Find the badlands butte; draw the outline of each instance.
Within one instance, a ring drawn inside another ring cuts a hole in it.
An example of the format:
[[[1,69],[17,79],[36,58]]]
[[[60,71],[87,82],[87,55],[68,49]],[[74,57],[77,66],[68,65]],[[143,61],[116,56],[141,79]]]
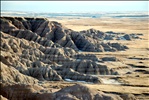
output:
[[[1,88],[0,92],[1,100],[71,100],[149,100],[149,70],[148,59],[149,61],[148,52],[149,49],[148,44],[148,19],[100,19],[73,19],[71,20],[67,19],[61,20],[57,19],[21,17],[1,17],[0,20],[1,24],[0,28],[1,40],[1,60],[0,58],[1,68],[0,82]]]

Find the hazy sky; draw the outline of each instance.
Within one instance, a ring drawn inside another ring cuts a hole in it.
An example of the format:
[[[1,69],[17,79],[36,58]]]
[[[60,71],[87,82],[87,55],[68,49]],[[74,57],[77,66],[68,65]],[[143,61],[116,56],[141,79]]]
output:
[[[147,1],[1,1],[1,8],[2,12],[4,10],[21,11],[41,12],[90,12],[107,11],[149,11],[149,2]]]

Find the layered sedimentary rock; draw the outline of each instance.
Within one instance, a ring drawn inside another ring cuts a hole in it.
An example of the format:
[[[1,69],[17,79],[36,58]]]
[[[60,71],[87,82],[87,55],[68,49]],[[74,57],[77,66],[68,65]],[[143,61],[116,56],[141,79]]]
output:
[[[84,85],[78,84],[72,86],[66,87],[56,92],[52,93],[49,91],[44,89],[43,87],[36,84],[32,85],[18,84],[11,84],[13,85],[5,84],[1,84],[1,87],[2,91],[0,91],[0,94],[5,98],[4,100],[10,99],[13,100],[25,100],[23,99],[32,100],[65,100],[136,100],[135,96],[131,94],[123,94],[119,96],[117,95],[103,93],[102,91],[98,91],[88,87]]]
[[[70,71],[65,69],[68,66],[64,66],[71,62],[73,65],[72,61],[75,63],[79,62],[75,59],[70,57],[77,54],[76,53],[73,49],[67,48],[53,48],[51,47],[47,48],[37,43],[32,42],[25,40],[19,39],[6,34],[2,32],[1,33],[2,38],[1,47],[1,59],[3,63],[7,66],[11,66],[15,69],[13,70],[17,70],[21,73],[28,76],[31,76],[41,81],[47,80],[48,81],[61,81],[67,77],[73,74],[75,74],[75,77],[77,78],[70,78],[70,79],[87,81],[92,82],[100,82],[98,78],[94,78],[91,75],[89,79],[88,76],[82,74],[86,73],[84,72],[76,73],[78,72],[77,70],[79,69],[73,69],[76,71],[72,71],[71,74],[69,74],[63,75],[59,73],[64,73],[64,69],[66,73],[67,73]],[[3,74],[2,75],[2,77],[5,77]],[[59,71],[58,69],[63,69]],[[83,66],[79,66],[82,67],[83,69]]]
[[[84,51],[97,52],[107,51],[106,47],[103,45],[102,44],[108,45],[109,47],[108,51],[113,51],[113,48],[114,48],[115,52],[117,50],[125,50],[126,48],[121,49],[117,49],[117,47],[111,47],[112,46],[106,43],[102,43],[102,42],[98,40],[103,39],[104,39],[105,35],[106,37],[105,33],[94,29],[91,29],[86,31],[76,32],[66,28],[59,23],[57,22],[52,21],[48,21],[48,19],[40,18],[20,18],[14,17],[16,18],[10,17],[2,17],[1,20],[2,25],[0,30],[6,33],[19,38],[23,38],[27,40],[36,42],[44,46],[49,47],[53,46],[58,47],[67,47],[71,48],[75,50],[80,50]],[[55,45],[53,43],[54,41]],[[119,46],[118,48],[120,48]]]
[[[97,75],[101,74],[102,75],[109,75],[110,73],[110,71],[107,66],[99,63],[93,62],[95,61],[87,60],[81,60],[79,61],[72,61],[64,63],[63,66],[65,68],[71,68],[75,70],[76,71],[80,72],[81,73],[88,74],[92,74],[93,76],[93,74]]]
[[[3,63],[8,66],[12,66],[21,73],[25,75],[33,77],[41,81],[45,80],[52,81],[52,80],[57,81],[61,81],[65,79],[65,78],[69,78],[75,80],[81,80],[86,81],[97,82],[101,83],[99,79],[92,76],[87,76],[83,74],[94,75],[100,75],[98,74],[104,75],[111,74],[111,70],[107,66],[103,64],[101,60],[94,55],[81,54],[77,52],[84,51],[91,51],[95,52],[110,51],[115,52],[113,51],[129,49],[127,47],[118,43],[105,43],[100,40],[104,40],[107,35],[108,34],[94,29],[85,30],[87,31],[76,32],[70,29],[68,29],[61,25],[60,23],[52,21],[51,22],[45,18],[34,18],[12,17],[1,17],[1,38],[2,36],[1,42],[1,46],[2,56],[6,59]],[[75,78],[70,76],[71,75],[75,75]]]
[[[33,77],[41,81],[45,80],[52,81],[52,80],[56,81],[60,81],[66,79],[64,78],[69,78],[74,80],[78,80],[94,82],[101,83],[99,79],[92,76],[87,76],[90,74],[92,75],[97,74],[95,75],[102,74],[111,74],[110,69],[105,65],[98,63],[101,62],[95,55],[80,54],[77,52],[84,51],[107,51],[126,50],[119,44],[110,44],[101,42],[95,39],[88,35],[98,35],[98,37],[103,37],[104,33],[93,29],[83,32],[85,33],[80,32],[80,33],[66,28],[57,22],[51,21],[51,22],[44,18],[34,18],[12,17],[1,17],[1,24],[2,22],[1,29],[1,46],[2,56],[6,59],[3,63],[8,66],[12,66],[21,73],[25,75]],[[75,75],[75,77],[71,77],[70,75]],[[83,75],[87,73],[88,75]],[[68,73],[70,74],[63,74]]]
[[[40,99],[45,100],[53,100],[52,95],[51,93],[45,93],[49,91],[46,91],[46,92],[42,90],[46,90],[44,88],[36,84],[33,85],[29,84],[16,84],[0,83],[1,87],[1,89],[0,94],[2,95],[9,100],[22,100],[26,99],[27,100],[42,100]],[[40,92],[43,91],[43,93]]]
[[[93,90],[85,86],[78,84],[73,86],[67,87],[59,91],[54,94],[54,98],[56,98],[58,100],[124,100],[118,96],[105,94],[106,93],[95,91],[97,90]]]
[[[100,61],[100,60],[96,55],[92,54],[75,54],[74,57],[76,59],[79,61],[80,60],[84,60],[82,59],[95,61]]]
[[[79,72],[72,70],[74,69],[68,68],[64,68],[62,69],[56,69],[59,75],[60,74],[61,75],[63,79],[69,79],[73,80],[82,81],[82,80],[86,82],[100,83],[102,83],[102,82],[99,78],[84,74],[80,74]]]
[[[8,67],[7,65],[3,64],[3,62],[1,62],[1,81],[3,82],[18,83],[32,83],[33,84],[38,82],[38,80],[33,78],[32,77],[21,74],[20,72],[11,66]]]
[[[111,100],[121,100],[121,97],[107,94],[97,91],[93,91],[89,88],[85,86],[81,85],[76,85],[69,87],[67,87],[57,92],[52,93],[39,83],[41,82],[48,81],[63,81],[67,79],[77,81],[85,81],[85,82],[101,84],[102,82],[96,75],[108,75],[114,73],[113,71],[106,66],[103,62],[108,60],[116,61],[116,58],[103,58],[102,60],[93,54],[82,54],[81,52],[85,51],[90,52],[101,52],[108,51],[113,52],[128,49],[128,47],[118,43],[103,42],[102,40],[108,40],[113,39],[116,37],[94,29],[90,29],[85,31],[77,32],[66,28],[57,22],[51,21],[45,18],[34,18],[12,17],[1,17],[0,21],[1,21],[0,31],[1,37],[1,44],[0,48],[1,52],[0,60],[1,64],[1,70],[0,81],[1,89],[0,94],[2,99],[21,100],[27,99],[30,100],[57,100],[61,99],[84,100],[96,100],[100,99]],[[130,98],[134,96],[132,96],[122,95],[122,98]]]

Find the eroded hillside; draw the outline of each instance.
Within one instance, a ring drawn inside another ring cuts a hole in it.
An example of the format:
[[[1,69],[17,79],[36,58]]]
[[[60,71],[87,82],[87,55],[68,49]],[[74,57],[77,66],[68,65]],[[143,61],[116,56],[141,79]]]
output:
[[[104,61],[117,61],[116,57],[99,57],[94,54],[86,54],[81,52],[112,52],[123,51],[129,48],[125,45],[118,42],[111,42],[107,40],[126,40],[130,41],[134,39],[139,39],[139,35],[134,34],[130,34],[109,32],[102,32],[98,30],[92,29],[86,30],[79,32],[74,31],[63,26],[59,22],[50,21],[44,18],[34,18],[12,17],[1,17],[1,28],[0,26],[1,36],[1,82],[2,88],[1,95],[9,99],[16,100],[16,97],[18,100],[27,99],[33,99],[40,100],[44,95],[49,97],[41,99],[47,100],[48,99],[53,99],[60,100],[58,99],[79,100],[79,99],[86,100],[96,100],[100,99],[111,100],[121,100],[130,95],[120,96],[111,94],[107,94],[100,91],[93,90],[88,87],[80,85],[76,85],[69,87],[63,89],[56,92],[50,92],[50,90],[46,90],[44,86],[41,85],[41,83],[51,81],[62,81],[60,82],[71,80],[91,83],[102,84],[102,80],[95,75],[116,75],[121,74],[113,69],[115,68],[108,67]],[[21,90],[16,90],[13,94],[15,87]],[[22,90],[22,94],[18,95]],[[133,95],[130,96],[135,99]],[[81,94],[80,96],[79,91]],[[93,94],[90,93],[93,92]]]

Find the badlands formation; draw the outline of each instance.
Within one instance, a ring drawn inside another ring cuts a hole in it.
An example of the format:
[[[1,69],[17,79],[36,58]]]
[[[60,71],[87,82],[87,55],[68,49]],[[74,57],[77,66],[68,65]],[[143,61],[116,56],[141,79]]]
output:
[[[138,40],[139,41],[147,41],[147,39],[142,37],[145,35],[142,33],[134,33],[128,34],[121,32],[115,32],[111,31],[103,32],[99,30],[93,28],[79,31],[75,31],[55,21],[50,21],[46,18],[13,17],[1,17],[0,21],[1,21],[0,31],[1,37],[1,60],[0,58],[1,66],[1,74],[0,79],[1,89],[0,94],[2,100],[60,100],[135,100],[139,99],[141,100],[145,100],[149,99],[149,92],[148,77],[149,79],[148,60],[149,58],[146,56],[149,49],[146,45],[138,50],[133,43],[139,44]],[[128,54],[133,51],[133,54]]]

